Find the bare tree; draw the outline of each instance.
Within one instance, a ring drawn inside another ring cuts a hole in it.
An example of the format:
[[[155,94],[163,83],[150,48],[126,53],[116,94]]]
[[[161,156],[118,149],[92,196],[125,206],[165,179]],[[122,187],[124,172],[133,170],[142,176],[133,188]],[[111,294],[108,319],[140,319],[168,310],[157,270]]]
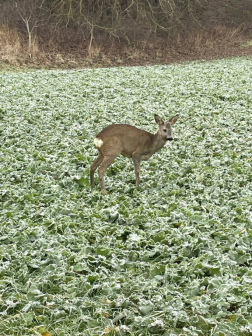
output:
[[[26,32],[28,35],[28,56],[30,59],[33,55],[33,51],[36,37],[35,33],[38,27],[44,24],[46,19],[44,13],[45,15],[45,9],[43,8],[44,0],[18,0],[17,2],[16,0],[14,5],[17,12],[19,16],[23,23],[24,23]]]

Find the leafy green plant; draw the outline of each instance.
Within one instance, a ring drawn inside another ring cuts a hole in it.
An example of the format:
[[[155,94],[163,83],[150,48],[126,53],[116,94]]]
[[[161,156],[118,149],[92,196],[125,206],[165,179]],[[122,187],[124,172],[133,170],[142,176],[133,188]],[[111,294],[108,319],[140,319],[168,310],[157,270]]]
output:
[[[250,335],[252,330],[251,307],[251,239],[252,231],[251,152],[252,144],[251,127],[252,66],[251,59],[242,58],[176,65],[144,67],[58,71],[41,71],[26,73],[0,73],[0,136],[1,144],[0,167],[0,214],[1,218],[0,253],[0,335],[161,335]],[[129,123],[152,132],[156,127],[152,117],[156,112],[164,117],[178,113],[180,117],[173,134],[177,139],[141,165],[141,186],[136,189],[133,184],[134,174],[131,161],[120,156],[108,170],[106,185],[110,186],[109,193],[103,197],[97,182],[95,189],[89,187],[88,170],[97,153],[92,140],[100,130],[110,123]]]

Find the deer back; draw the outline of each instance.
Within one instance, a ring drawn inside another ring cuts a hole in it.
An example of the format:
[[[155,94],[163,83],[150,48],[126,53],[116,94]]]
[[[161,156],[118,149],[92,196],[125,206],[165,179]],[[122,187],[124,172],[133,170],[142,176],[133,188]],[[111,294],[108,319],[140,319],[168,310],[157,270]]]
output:
[[[142,130],[130,125],[124,124],[114,124],[108,126],[101,131],[96,137],[94,141],[97,148],[105,155],[113,155],[117,153],[120,153],[128,157],[132,157],[132,153],[136,151],[141,155],[145,155],[149,152],[152,147],[153,141],[155,136],[147,131]]]

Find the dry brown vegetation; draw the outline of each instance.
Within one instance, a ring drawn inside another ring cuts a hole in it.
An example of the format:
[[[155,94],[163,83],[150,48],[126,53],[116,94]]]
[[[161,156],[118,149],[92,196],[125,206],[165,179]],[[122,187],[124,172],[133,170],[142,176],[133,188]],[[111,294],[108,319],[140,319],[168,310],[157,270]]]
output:
[[[252,2],[248,0],[200,0],[196,1],[188,0],[98,0],[94,1],[82,0],[0,0],[0,67],[12,66],[53,67],[71,68],[75,67],[128,65],[158,63],[167,63],[177,61],[199,59],[207,59],[230,56],[251,54],[252,27],[251,23],[252,11]]]

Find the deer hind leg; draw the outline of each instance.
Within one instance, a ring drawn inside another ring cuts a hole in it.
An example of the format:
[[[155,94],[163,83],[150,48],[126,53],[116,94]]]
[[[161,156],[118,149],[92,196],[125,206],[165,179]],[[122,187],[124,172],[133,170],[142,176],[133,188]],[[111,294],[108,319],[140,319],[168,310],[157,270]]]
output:
[[[104,156],[104,158],[101,165],[98,170],[99,178],[101,189],[103,193],[106,193],[106,191],[104,183],[104,174],[107,168],[111,165],[113,161],[117,156],[117,153],[116,155]]]
[[[102,163],[104,156],[99,152],[98,156],[93,163],[90,168],[90,184],[92,188],[94,185],[94,175],[95,171],[100,164]]]
[[[140,183],[140,179],[139,175],[140,169],[140,161],[141,157],[139,156],[140,155],[134,152],[132,155],[132,157],[134,165],[135,170],[136,182],[136,187],[138,187]]]

